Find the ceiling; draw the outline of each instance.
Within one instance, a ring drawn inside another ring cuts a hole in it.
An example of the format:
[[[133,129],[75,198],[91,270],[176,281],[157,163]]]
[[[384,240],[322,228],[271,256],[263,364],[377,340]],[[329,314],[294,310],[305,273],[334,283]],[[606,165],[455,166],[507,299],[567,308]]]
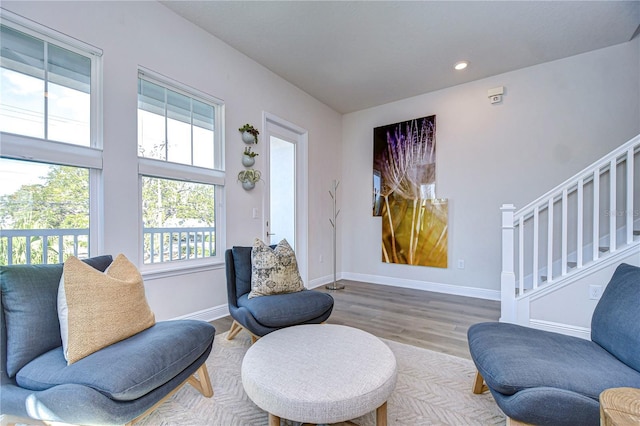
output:
[[[202,28],[340,113],[352,112],[498,74],[626,42],[637,35],[640,22],[640,1],[609,1],[162,1],[165,6]],[[454,72],[453,65],[462,60],[469,61],[468,69]]]

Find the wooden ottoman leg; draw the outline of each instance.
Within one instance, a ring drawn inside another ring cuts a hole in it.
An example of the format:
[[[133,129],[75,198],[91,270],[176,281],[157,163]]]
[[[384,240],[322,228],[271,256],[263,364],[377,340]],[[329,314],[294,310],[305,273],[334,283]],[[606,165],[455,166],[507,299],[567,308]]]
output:
[[[381,406],[377,408],[376,413],[376,426],[387,426],[387,402],[385,401]]]
[[[280,417],[274,415],[270,413],[269,414],[269,426],[280,426]]]

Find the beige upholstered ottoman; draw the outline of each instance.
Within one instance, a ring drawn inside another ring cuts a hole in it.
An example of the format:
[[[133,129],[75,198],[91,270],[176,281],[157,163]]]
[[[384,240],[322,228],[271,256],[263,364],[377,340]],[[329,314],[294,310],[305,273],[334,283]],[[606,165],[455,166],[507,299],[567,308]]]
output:
[[[247,351],[242,364],[242,382],[247,395],[258,406],[269,413],[269,425],[280,425],[280,418],[303,423],[334,423],[353,419],[376,409],[378,425],[386,425],[386,402],[395,387],[397,377],[396,360],[388,346],[375,336],[358,329],[337,325],[322,324],[294,326],[273,332],[261,338]]]

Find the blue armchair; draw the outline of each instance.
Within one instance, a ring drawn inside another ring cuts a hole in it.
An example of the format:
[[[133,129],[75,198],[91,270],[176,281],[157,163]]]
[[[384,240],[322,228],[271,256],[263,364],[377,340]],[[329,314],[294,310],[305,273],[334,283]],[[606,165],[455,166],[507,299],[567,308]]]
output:
[[[251,253],[252,247],[242,247],[237,246],[227,250],[225,254],[228,303],[230,314],[234,321],[227,336],[228,341],[232,339],[244,328],[251,334],[253,341],[271,332],[285,327],[302,324],[317,324],[326,321],[332,312],[334,301],[330,295],[315,290],[305,290],[293,293],[281,294],[248,298],[251,288]]]
[[[591,340],[583,339],[506,323],[482,323],[474,325],[468,329],[468,340],[471,356],[478,370],[473,393],[481,393],[485,388],[484,381],[498,405],[509,418],[524,423],[539,425],[599,425],[599,395],[608,388],[627,387],[640,388],[640,268],[622,263],[616,269],[593,313],[591,327]]]
[[[50,265],[17,265],[0,267],[0,281],[2,292],[2,309],[0,313],[1,347],[0,408],[5,418],[3,422],[20,422],[21,418],[86,425],[129,424],[148,414],[185,383],[190,383],[208,398],[213,394],[205,362],[212,348],[215,332],[215,328],[206,322],[186,320],[158,322],[153,326],[133,336],[104,348],[70,365],[64,359],[57,310],[57,295],[63,264]],[[112,261],[111,256],[100,256],[84,261],[103,272]]]

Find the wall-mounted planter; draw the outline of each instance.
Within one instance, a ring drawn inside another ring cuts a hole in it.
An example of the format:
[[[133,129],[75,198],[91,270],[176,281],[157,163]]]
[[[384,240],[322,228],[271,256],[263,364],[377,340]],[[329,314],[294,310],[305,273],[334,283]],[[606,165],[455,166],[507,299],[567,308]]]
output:
[[[247,190],[251,190],[255,187],[255,183],[259,181],[261,176],[260,171],[252,169],[242,170],[238,175],[238,179],[242,184],[243,189]]]
[[[243,189],[247,190],[251,190],[254,189],[255,185],[255,182],[249,181],[242,181],[242,185]]]
[[[242,158],[242,162],[243,166],[248,167],[250,167],[254,165],[255,163],[255,158],[251,156],[247,155],[243,155]]]
[[[252,134],[246,131],[242,133],[242,140],[247,144],[252,144],[256,142],[256,137]]]
[[[251,125],[247,123],[238,129],[242,134],[242,141],[248,144],[258,143],[258,138],[259,132],[256,128]]]
[[[260,154],[252,151],[251,146],[247,146],[244,150],[243,154],[242,161],[243,166],[248,167],[252,167],[255,163],[255,157]]]

